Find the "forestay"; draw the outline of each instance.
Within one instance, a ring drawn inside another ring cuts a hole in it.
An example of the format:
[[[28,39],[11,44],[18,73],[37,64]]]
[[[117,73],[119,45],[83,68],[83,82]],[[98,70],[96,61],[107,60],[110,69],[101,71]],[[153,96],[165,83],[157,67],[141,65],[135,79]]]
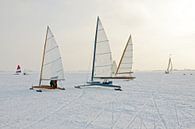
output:
[[[64,80],[64,72],[62,63],[62,59],[60,53],[59,48],[56,41],[55,40],[54,36],[51,31],[49,27],[47,27],[47,31],[45,43],[43,55],[43,59],[41,73],[40,81],[43,80]]]
[[[98,17],[97,25],[97,29],[96,34],[97,38],[95,43],[96,43],[95,64],[94,72],[94,76],[95,78],[102,77],[111,77],[112,75],[112,57],[110,48],[109,43],[109,41],[106,35],[105,31],[99,18]]]
[[[133,55],[133,46],[132,42],[131,35],[130,35],[127,43],[123,52],[123,54],[120,61],[119,65],[116,72],[116,75],[120,75],[121,74],[123,76],[127,76],[125,75],[129,76],[132,71]]]

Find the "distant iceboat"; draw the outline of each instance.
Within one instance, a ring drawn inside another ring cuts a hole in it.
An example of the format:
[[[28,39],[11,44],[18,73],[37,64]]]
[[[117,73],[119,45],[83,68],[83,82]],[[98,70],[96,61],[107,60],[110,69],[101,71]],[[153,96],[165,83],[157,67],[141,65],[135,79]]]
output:
[[[173,68],[172,61],[171,57],[169,57],[168,66],[166,72],[165,70],[165,74],[168,74],[173,71]]]
[[[115,74],[115,77],[112,78],[117,79],[124,79],[131,80],[135,78],[135,77],[132,76],[133,71],[132,73],[133,56],[133,45],[131,35],[130,35],[124,50],[122,55],[118,66]]]
[[[117,85],[113,85],[112,83],[113,82],[107,79],[112,79],[112,69],[113,67],[112,56],[110,48],[109,41],[106,35],[105,31],[99,18],[98,16],[97,21],[96,29],[94,46],[93,57],[93,61],[91,75],[91,80],[85,85],[75,86],[75,88],[79,88],[87,86],[94,86],[109,87],[113,88],[116,90],[121,90],[121,87]]]
[[[22,72],[20,65],[17,65],[17,66],[16,70],[15,75],[20,75]]]
[[[56,41],[55,40],[54,36],[51,31],[48,25],[47,29],[46,36],[43,53],[42,62],[41,68],[40,75],[39,85],[37,86],[31,86],[33,87],[29,89],[35,89],[33,88],[40,89],[56,89],[65,90],[65,88],[57,87],[53,87],[49,85],[44,85],[43,86],[42,81],[61,81],[65,80],[64,76],[64,72],[62,63],[62,59],[60,53],[59,48]]]

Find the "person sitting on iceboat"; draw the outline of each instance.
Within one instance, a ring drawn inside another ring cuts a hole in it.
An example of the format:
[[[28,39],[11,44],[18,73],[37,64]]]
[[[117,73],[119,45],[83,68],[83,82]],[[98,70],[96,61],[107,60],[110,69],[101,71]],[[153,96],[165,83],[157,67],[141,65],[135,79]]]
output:
[[[57,80],[51,80],[50,82],[50,86],[53,88],[57,88]]]
[[[51,80],[50,82],[50,86],[53,87],[54,87],[54,80]]]
[[[54,80],[54,88],[57,88],[57,80]]]
[[[106,79],[101,83],[106,84],[112,84],[112,81],[106,80]]]

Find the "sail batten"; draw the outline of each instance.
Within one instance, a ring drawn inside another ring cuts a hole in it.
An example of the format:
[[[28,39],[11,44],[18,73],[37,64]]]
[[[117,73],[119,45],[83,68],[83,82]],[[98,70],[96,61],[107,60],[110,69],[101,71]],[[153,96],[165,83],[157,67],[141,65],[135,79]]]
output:
[[[110,41],[108,40],[105,40],[101,41],[96,42],[98,43],[102,43]]]
[[[61,57],[59,57],[59,58],[52,61],[44,64],[44,66],[51,64],[61,59]]]
[[[108,53],[98,53],[95,55],[102,55],[111,54],[111,52],[106,52]]]
[[[95,67],[111,67],[109,66],[113,64],[109,64],[107,65],[100,65]]]
[[[48,52],[54,50],[56,48],[58,48],[58,46],[56,46],[48,50],[46,51]]]
[[[130,74],[134,72],[120,72],[122,73],[117,73],[120,74]]]

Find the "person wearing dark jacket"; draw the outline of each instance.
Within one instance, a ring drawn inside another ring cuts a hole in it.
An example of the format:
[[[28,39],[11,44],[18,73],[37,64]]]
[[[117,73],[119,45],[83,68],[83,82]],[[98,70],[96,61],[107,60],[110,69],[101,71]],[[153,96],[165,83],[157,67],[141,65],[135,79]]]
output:
[[[54,88],[57,88],[57,80],[54,80]]]

